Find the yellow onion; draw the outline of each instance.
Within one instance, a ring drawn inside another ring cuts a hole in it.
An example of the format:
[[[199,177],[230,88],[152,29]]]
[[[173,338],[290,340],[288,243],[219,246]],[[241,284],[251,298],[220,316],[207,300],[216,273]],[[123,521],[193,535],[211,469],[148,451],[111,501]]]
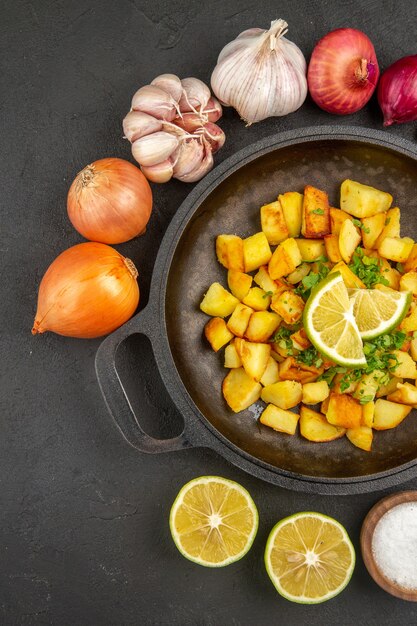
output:
[[[78,173],[69,190],[67,200],[67,208],[69,219],[76,230],[87,239],[104,243],[113,244],[125,242],[139,235],[144,233],[152,210],[152,191],[145,177],[139,169],[128,161],[117,158],[105,158],[93,162]]]
[[[88,242],[73,246],[59,255],[48,268],[40,284],[37,310],[31,334],[36,334],[50,331],[61,335],[80,338],[90,338],[99,337],[113,331],[129,319],[138,307],[140,293],[137,279],[138,273],[132,261],[124,257],[111,247],[102,243]]]

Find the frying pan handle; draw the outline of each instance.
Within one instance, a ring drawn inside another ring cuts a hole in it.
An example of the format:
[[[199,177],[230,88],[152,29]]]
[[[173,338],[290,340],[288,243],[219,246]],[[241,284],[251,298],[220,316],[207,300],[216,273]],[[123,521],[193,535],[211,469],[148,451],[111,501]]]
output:
[[[155,453],[176,451],[191,447],[191,443],[187,440],[184,430],[179,436],[168,439],[155,439],[144,432],[134,412],[117,371],[115,360],[117,351],[121,343],[132,334],[143,334],[151,340],[154,333],[154,319],[149,305],[143,310],[118,330],[107,337],[100,345],[96,355],[95,365],[98,381],[108,409],[120,431],[129,444],[144,453]]]

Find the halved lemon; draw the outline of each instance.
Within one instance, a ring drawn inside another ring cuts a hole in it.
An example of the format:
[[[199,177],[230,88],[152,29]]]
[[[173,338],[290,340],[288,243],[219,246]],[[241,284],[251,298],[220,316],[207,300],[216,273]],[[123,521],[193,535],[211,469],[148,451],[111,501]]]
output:
[[[366,359],[363,350],[363,344],[353,312],[353,302],[350,301],[348,292],[340,272],[335,272],[330,274],[313,289],[304,309],[303,322],[309,339],[319,351],[338,364],[349,367],[358,367],[366,364]]]
[[[221,567],[241,559],[250,549],[258,529],[258,511],[248,491],[236,482],[216,476],[202,476],[191,481],[184,485],[178,494],[171,508],[169,524],[173,539],[178,549],[184,557],[201,565],[209,567]]]
[[[360,334],[363,339],[372,339],[395,328],[402,320],[405,316],[409,308],[411,301],[411,292],[400,292],[393,290],[387,291],[383,291],[376,289],[364,290],[366,289],[353,289],[348,291],[350,299],[353,304],[353,312],[358,328]]]
[[[282,596],[291,601],[304,604],[314,604],[323,602],[339,594],[347,585],[352,575],[355,564],[355,552],[346,530],[339,522],[323,514],[312,512],[302,512],[283,519],[274,526],[268,538],[265,553],[265,563],[268,574],[277,590]]]

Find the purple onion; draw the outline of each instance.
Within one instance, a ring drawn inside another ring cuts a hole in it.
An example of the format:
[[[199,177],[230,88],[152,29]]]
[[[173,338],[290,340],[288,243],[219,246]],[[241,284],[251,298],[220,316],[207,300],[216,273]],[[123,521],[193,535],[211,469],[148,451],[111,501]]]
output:
[[[384,116],[384,126],[389,126],[395,123],[402,123],[412,121],[417,119],[417,55],[411,55],[398,60],[389,67],[381,76],[378,88],[378,100]]]

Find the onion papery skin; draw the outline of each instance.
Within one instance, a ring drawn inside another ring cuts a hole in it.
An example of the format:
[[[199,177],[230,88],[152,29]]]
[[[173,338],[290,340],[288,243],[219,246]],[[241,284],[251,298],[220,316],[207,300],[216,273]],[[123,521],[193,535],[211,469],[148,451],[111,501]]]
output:
[[[395,123],[403,123],[417,120],[417,55],[411,55],[400,59],[387,68],[381,77],[378,87],[378,101],[384,115],[384,126],[389,126]]]
[[[48,268],[40,284],[37,310],[31,334],[37,334],[49,331],[65,336],[80,338],[95,338],[108,334],[120,326],[132,316],[138,306],[140,294],[137,279],[137,271],[132,261],[126,259],[113,248],[102,243],[88,242],[73,246],[59,255]]]
[[[364,107],[371,97],[376,87],[379,76],[379,68],[374,47],[369,38],[361,31],[349,28],[341,28],[330,32],[319,41],[313,51],[308,68],[308,85],[311,96],[318,106],[329,113],[340,115],[352,114]]]
[[[125,242],[143,233],[149,220],[152,209],[152,191],[146,178],[137,167],[125,160],[117,158],[106,158],[94,162],[82,170],[76,177],[69,190],[67,200],[67,209],[69,218],[75,229],[87,239],[104,243],[115,244]]]

